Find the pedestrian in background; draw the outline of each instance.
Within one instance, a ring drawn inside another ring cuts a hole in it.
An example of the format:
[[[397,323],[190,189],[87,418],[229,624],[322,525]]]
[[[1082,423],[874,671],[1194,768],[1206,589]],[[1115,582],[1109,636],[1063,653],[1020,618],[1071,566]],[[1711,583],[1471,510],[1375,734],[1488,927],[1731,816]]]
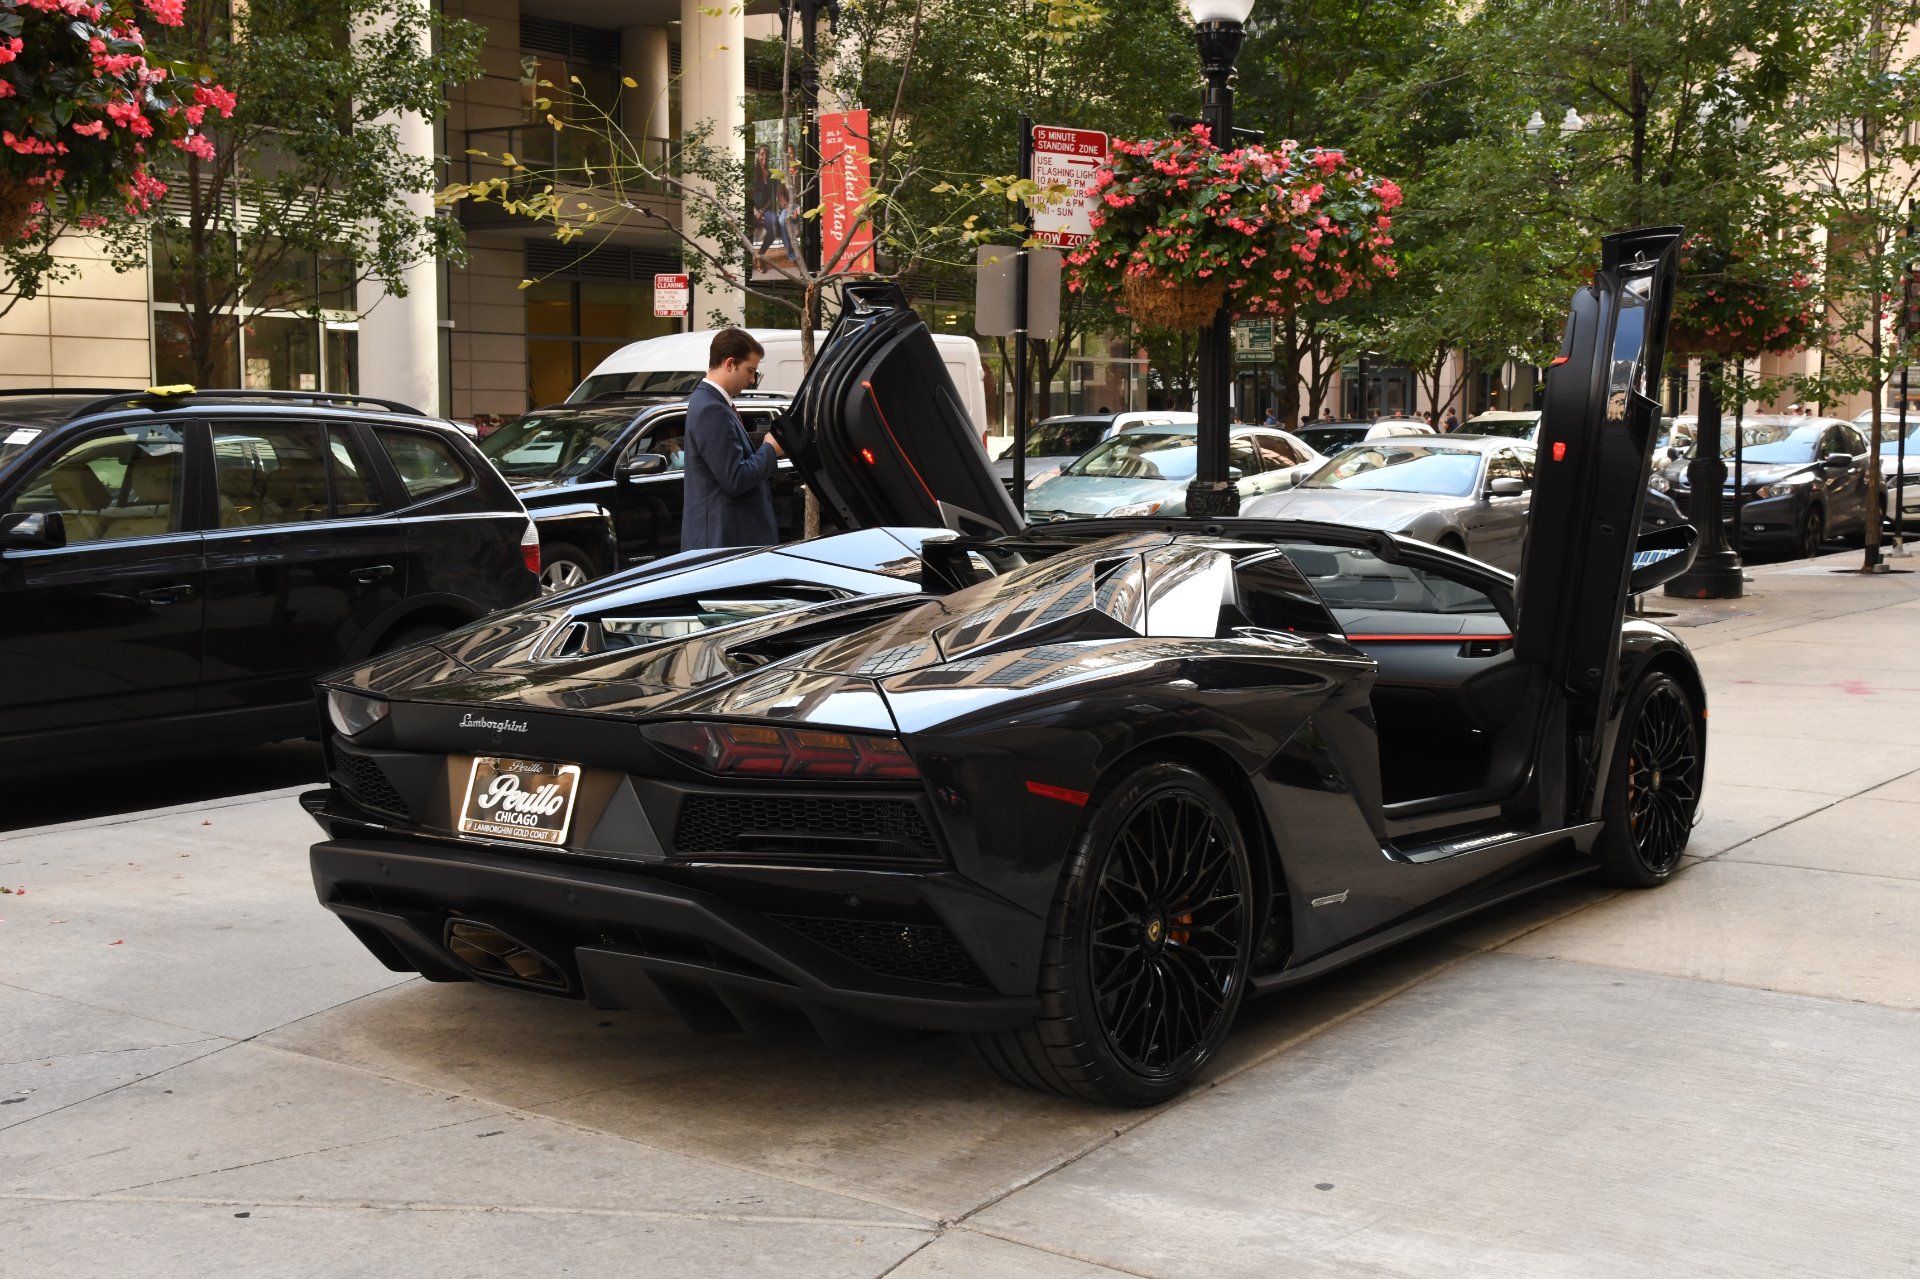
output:
[[[1457,414],[1454,410],[1449,409],[1444,424],[1444,430],[1447,432],[1453,432],[1459,429],[1460,423]]]
[[[689,397],[686,422],[682,550],[773,545],[779,540],[770,481],[783,449],[770,434],[756,447],[733,405],[733,397],[759,384],[759,365],[765,350],[753,336],[735,327],[718,330],[711,341],[708,373]]]
[[[1276,427],[1279,423],[1276,409],[1270,407],[1266,414],[1263,424],[1268,427]]]

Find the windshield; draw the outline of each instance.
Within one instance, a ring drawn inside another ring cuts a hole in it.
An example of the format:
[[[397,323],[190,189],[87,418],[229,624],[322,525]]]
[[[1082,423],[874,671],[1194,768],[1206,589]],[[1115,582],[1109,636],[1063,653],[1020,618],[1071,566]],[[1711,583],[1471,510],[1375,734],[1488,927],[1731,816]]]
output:
[[[1530,440],[1538,424],[1538,419],[1509,419],[1505,420],[1470,421],[1462,429],[1462,433],[1467,433]]]
[[[1744,426],[1741,433],[1744,442],[1740,450],[1743,460],[1750,462],[1783,464],[1806,463],[1816,460],[1815,450],[1826,429],[1822,426],[1805,426],[1794,428],[1778,424],[1754,424]],[[1730,442],[1723,450],[1723,455],[1732,456],[1733,448]]]
[[[1195,474],[1197,455],[1195,434],[1137,430],[1122,433],[1102,442],[1064,470],[1063,475],[1175,481],[1190,480]]]
[[[630,422],[626,415],[584,416],[533,413],[490,434],[479,446],[505,478],[573,478],[586,472],[616,445]]]
[[[1345,447],[1362,442],[1369,428],[1365,425],[1349,426],[1326,426],[1322,427],[1304,426],[1297,430],[1296,434],[1320,452],[1329,454]]]
[[[1424,444],[1377,442],[1344,451],[1303,483],[1302,487],[1311,488],[1421,493],[1464,497],[1473,493],[1480,466],[1480,453],[1475,450]]]
[[[584,379],[567,399],[567,403],[584,403],[603,395],[645,393],[676,396],[691,394],[706,375],[703,370],[652,370],[645,371],[593,374]]]
[[[1029,432],[1025,456],[1035,458],[1052,456],[1077,455],[1084,452],[1098,442],[1107,429],[1108,423],[1104,418],[1038,423]]]

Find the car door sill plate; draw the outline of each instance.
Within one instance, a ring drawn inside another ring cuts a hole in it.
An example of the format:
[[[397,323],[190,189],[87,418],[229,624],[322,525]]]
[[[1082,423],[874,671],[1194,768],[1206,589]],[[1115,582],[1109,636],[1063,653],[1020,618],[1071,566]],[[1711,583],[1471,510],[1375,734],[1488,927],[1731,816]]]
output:
[[[482,756],[474,759],[458,825],[459,833],[553,846],[565,844],[581,772],[579,765]]]

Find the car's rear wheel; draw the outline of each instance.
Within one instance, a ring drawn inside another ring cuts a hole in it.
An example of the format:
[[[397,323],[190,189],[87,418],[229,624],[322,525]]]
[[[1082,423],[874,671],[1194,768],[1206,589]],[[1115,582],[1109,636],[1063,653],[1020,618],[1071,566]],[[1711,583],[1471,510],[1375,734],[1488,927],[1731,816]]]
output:
[[[1141,766],[1101,791],[1064,869],[1050,916],[1039,981],[1040,1013],[1029,1027],[976,1037],[984,1060],[1008,1081],[1097,1102],[1139,1106],[1164,1102],[1180,1093],[1212,1058],[1229,1029],[1243,994],[1253,939],[1252,873],[1247,846],[1228,799],[1198,771],[1176,761],[1158,761]]]
[[[1666,882],[1680,865],[1700,798],[1702,773],[1698,710],[1683,687],[1670,676],[1655,671],[1641,680],[1628,699],[1609,775],[1603,811],[1604,828],[1596,844],[1606,878],[1627,887],[1650,887]]]
[[[1818,556],[1823,548],[1825,537],[1825,521],[1823,511],[1817,506],[1810,506],[1801,520],[1798,532],[1798,544],[1801,557],[1809,558]]]
[[[559,541],[543,544],[541,554],[541,586],[543,593],[550,594],[580,586],[600,575],[602,570],[597,557],[577,545]]]

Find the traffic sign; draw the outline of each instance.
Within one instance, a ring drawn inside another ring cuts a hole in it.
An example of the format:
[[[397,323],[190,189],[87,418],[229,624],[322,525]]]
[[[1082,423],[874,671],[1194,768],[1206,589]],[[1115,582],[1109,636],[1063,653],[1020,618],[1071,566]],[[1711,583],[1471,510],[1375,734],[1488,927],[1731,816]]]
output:
[[[690,276],[686,274],[656,274],[654,278],[654,316],[658,318],[686,318],[690,307]]]
[[[1235,321],[1233,325],[1233,340],[1236,359],[1242,362],[1266,362],[1274,359],[1274,321],[1269,318]]]
[[[1108,135],[1103,132],[1041,126],[1032,128],[1032,178],[1041,188],[1064,187],[1074,193],[1041,202],[1033,207],[1033,238],[1042,244],[1075,248],[1091,239],[1093,230],[1090,218],[1097,198],[1086,192],[1098,171],[1108,165]]]

